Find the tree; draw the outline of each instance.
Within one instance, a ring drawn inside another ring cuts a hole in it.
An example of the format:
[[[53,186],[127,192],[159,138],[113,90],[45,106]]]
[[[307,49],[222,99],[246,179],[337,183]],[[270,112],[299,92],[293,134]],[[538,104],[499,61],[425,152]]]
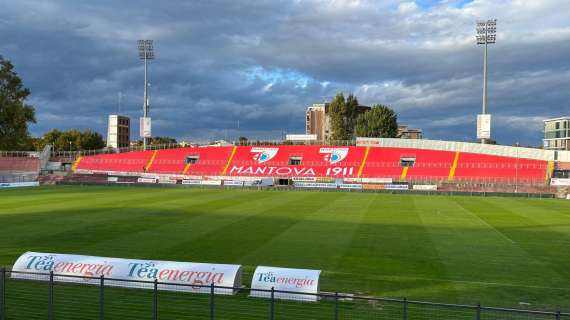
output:
[[[57,129],[52,129],[43,135],[39,144],[39,149],[43,148],[46,144],[51,144],[55,150],[66,151],[89,150],[95,150],[105,148],[105,143],[101,135],[89,129],[87,129],[81,132],[79,130],[73,129],[61,132]]]
[[[42,148],[46,146],[44,145],[51,144],[56,150],[56,143],[62,134],[62,132],[57,129],[52,129],[44,134],[41,138],[41,149],[44,149]]]
[[[103,149],[105,146],[105,142],[103,139],[102,135],[96,132],[94,132],[89,129],[88,129],[81,132],[80,137],[79,145],[81,150],[94,150]]]
[[[397,116],[391,108],[380,104],[374,105],[370,111],[359,115],[356,122],[356,132],[357,136],[362,137],[393,138],[397,137],[398,129]]]
[[[344,96],[342,93],[338,93],[335,97],[331,102],[329,106],[330,124],[330,128],[331,132],[330,136],[330,140],[335,141],[340,140],[344,140],[347,134],[346,127],[344,123],[344,115],[346,112],[346,104]]]
[[[354,135],[354,131],[356,120],[358,113],[358,106],[359,106],[357,98],[351,93],[346,100],[342,93],[338,93],[329,105],[330,125],[331,131],[330,140],[334,141],[345,140],[351,140]]]
[[[347,98],[346,102],[346,106],[345,119],[344,119],[347,132],[346,131],[347,135],[344,140],[352,140],[355,133],[355,129],[356,121],[358,114],[358,110],[359,104],[357,98],[351,93]]]
[[[244,136],[240,136],[238,139],[239,146],[240,145],[247,145],[248,143],[248,138]]]
[[[54,147],[56,150],[67,151],[76,151],[81,149],[80,140],[81,142],[81,131],[74,129],[63,131],[56,141]]]
[[[151,138],[151,145],[157,146],[155,145],[161,145],[176,144],[178,143],[176,139],[171,137],[162,137],[159,136]]]
[[[26,104],[25,100],[30,93],[29,89],[25,88],[21,80],[13,69],[13,65],[7,60],[0,56],[0,150],[24,150],[33,148],[31,139],[28,130],[28,123],[36,123],[35,112],[33,106]]]

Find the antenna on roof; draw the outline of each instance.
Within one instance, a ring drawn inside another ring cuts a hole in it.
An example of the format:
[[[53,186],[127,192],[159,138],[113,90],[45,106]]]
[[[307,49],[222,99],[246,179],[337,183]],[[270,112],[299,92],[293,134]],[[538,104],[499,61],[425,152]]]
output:
[[[123,92],[119,91],[118,96],[118,115],[122,114],[121,113],[121,109],[122,97],[122,93]]]

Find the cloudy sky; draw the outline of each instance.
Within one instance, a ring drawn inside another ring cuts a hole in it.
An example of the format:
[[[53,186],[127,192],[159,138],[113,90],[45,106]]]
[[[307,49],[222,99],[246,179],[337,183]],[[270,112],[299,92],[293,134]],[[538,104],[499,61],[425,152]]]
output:
[[[280,138],[283,133],[304,133],[304,109],[310,104],[329,100],[338,92],[355,93],[362,104],[382,103],[392,106],[398,113],[400,123],[422,128],[427,138],[466,141],[475,140],[476,116],[481,107],[483,48],[475,45],[475,20],[498,18],[498,42],[489,49],[489,109],[493,116],[493,134],[499,143],[541,144],[542,118],[570,115],[570,2],[566,0],[425,0],[410,2],[383,0],[252,0],[156,1],[0,0],[0,54],[11,60],[32,93],[29,102],[35,106],[39,122],[30,129],[35,136],[51,128],[92,128],[105,134],[107,115],[118,112],[121,94],[120,112],[136,119],[142,114],[143,66],[137,55],[136,41],[142,38],[155,39],[156,60],[150,64],[152,134],[191,140],[215,138],[234,138],[240,135],[258,138]]]

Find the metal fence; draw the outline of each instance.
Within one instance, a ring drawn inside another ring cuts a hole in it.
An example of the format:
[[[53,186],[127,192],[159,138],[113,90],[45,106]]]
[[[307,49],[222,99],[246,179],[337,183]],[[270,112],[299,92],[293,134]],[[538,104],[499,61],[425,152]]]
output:
[[[0,320],[31,319],[100,319],[211,319],[328,319],[332,320],[343,319],[419,319],[489,320],[494,319],[545,319],[570,320],[570,314],[561,312],[535,311],[487,307],[479,305],[463,305],[434,303],[401,299],[382,298],[336,293],[322,293],[311,295],[275,290],[258,290],[242,287],[238,288],[198,285],[173,284],[155,281],[148,282],[101,278],[20,272],[2,269],[0,273]],[[231,290],[238,293],[234,295],[218,295],[219,289]],[[193,293],[185,292],[189,289],[205,289],[206,293]],[[12,278],[17,274],[33,280],[22,280]],[[256,298],[251,296],[262,292],[267,298]],[[317,297],[317,302],[308,302],[306,297]],[[119,283],[127,284],[129,288],[119,287]],[[170,287],[168,291],[162,290],[166,286]],[[288,299],[279,299],[285,294]]]

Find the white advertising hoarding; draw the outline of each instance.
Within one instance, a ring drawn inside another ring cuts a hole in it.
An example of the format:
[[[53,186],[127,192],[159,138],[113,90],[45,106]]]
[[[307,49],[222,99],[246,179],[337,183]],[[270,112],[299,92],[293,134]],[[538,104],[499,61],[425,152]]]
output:
[[[490,139],[491,135],[491,115],[489,114],[479,114],[477,117],[477,138],[480,139]]]
[[[157,285],[159,290],[205,293],[210,293],[211,287],[199,287],[195,285],[206,286],[213,284],[216,286],[236,288],[241,286],[242,274],[241,265],[215,264],[129,259],[76,255],[31,252],[27,252],[20,256],[13,266],[11,276],[16,279],[41,280],[48,281],[50,272],[54,272],[54,281],[97,285],[100,284],[100,277],[104,275],[106,285],[118,287],[139,288],[153,288],[155,279],[162,284]],[[235,290],[226,288],[215,288],[215,294],[233,294]],[[136,282],[121,281],[119,280],[131,280]],[[135,281],[149,281],[147,283]]]
[[[140,131],[140,137],[147,138],[151,137],[151,118],[149,117],[141,117],[140,119],[139,117]]]
[[[340,189],[362,189],[362,184],[351,184],[343,183],[338,185]]]
[[[413,185],[412,189],[415,190],[430,191],[437,190],[437,185]]]
[[[552,178],[551,181],[551,186],[570,186],[570,179],[568,178]]]
[[[293,182],[312,182],[316,181],[316,177],[295,177],[295,176],[291,178]]]
[[[239,187],[243,187],[244,185],[244,181],[228,180],[224,180],[223,185],[226,186]]]
[[[404,184],[386,184],[385,186],[384,184],[384,189],[387,190],[408,190],[409,188],[409,186]]]
[[[271,291],[255,291],[258,290],[272,290],[294,292],[295,294],[278,292],[274,292],[274,298],[289,300],[318,301],[317,293],[319,292],[319,279],[321,270],[283,268],[263,266],[258,266],[255,271],[252,279],[250,296],[267,298],[271,297]],[[297,294],[295,293],[307,293],[305,294]]]
[[[337,184],[335,183],[328,183],[310,182],[295,182],[294,185],[294,187],[305,188],[328,188],[330,189],[337,188]]]
[[[393,182],[393,178],[344,178],[344,182],[350,183],[354,182],[359,183],[371,183],[384,184],[388,184]]]
[[[156,183],[157,181],[157,179],[155,178],[142,178],[142,177],[137,179],[137,182],[142,183]]]
[[[220,180],[202,180],[201,183],[203,185],[220,186],[222,183],[222,181]]]
[[[39,186],[39,182],[38,181],[34,181],[32,182],[23,182],[5,183],[0,183],[0,188],[7,188],[26,187],[34,187]]]
[[[182,184],[185,185],[201,185],[201,182],[203,181],[196,179],[184,179],[186,180],[182,180]]]

